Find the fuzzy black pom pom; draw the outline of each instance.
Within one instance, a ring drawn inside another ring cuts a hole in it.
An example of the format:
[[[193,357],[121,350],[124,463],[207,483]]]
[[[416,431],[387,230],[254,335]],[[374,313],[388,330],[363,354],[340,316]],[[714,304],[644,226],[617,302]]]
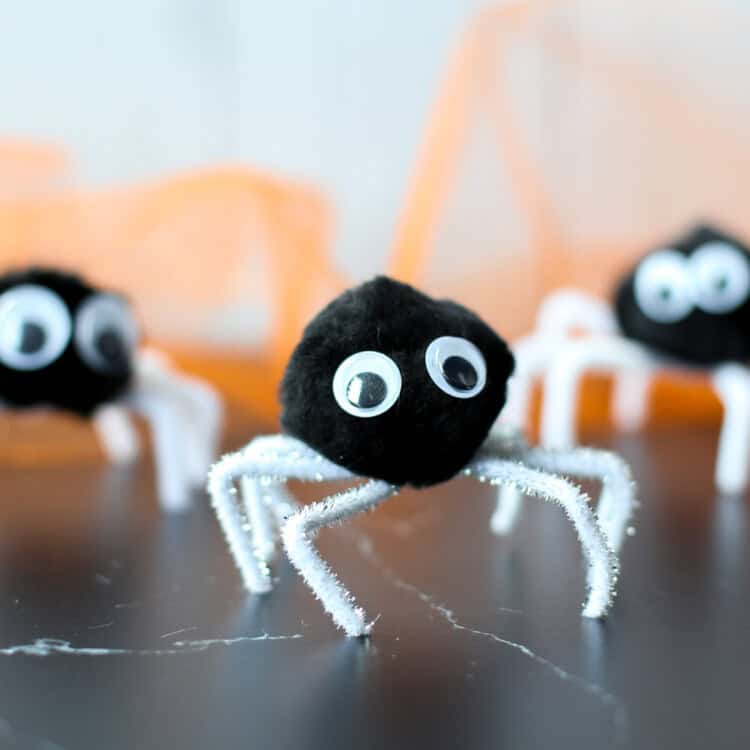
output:
[[[645,256],[621,282],[615,294],[615,309],[620,327],[626,336],[645,344],[664,354],[698,365],[713,365],[725,361],[744,361],[750,358],[750,253],[745,245],[736,238],[709,226],[700,226]]]
[[[45,268],[32,268],[28,270],[8,273],[0,277],[0,402],[14,407],[53,406],[87,417],[99,406],[117,397],[129,386],[132,375],[132,343],[126,330],[131,320],[123,321],[110,313],[103,324],[87,325],[85,333],[77,329],[80,322],[76,316],[81,308],[102,293],[77,276]]]
[[[310,322],[290,360],[281,385],[282,425],[286,432],[298,438],[329,459],[359,475],[381,479],[400,485],[424,486],[444,481],[458,473],[476,453],[505,403],[507,381],[513,370],[514,360],[505,342],[475,314],[454,302],[432,299],[409,286],[380,276],[337,297]],[[431,348],[432,374],[427,369],[426,354],[431,343],[441,337],[454,337],[444,346]],[[340,370],[337,395],[334,391],[334,378],[343,362],[361,351],[351,367]]]

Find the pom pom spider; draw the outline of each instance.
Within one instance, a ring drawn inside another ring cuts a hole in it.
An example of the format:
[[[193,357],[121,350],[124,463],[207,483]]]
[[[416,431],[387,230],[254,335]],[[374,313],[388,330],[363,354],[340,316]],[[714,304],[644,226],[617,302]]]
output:
[[[575,444],[577,401],[581,377],[589,371],[609,371],[615,374],[613,415],[618,428],[635,431],[646,415],[650,379],[656,370],[677,369],[685,374],[708,379],[724,408],[714,482],[722,493],[739,493],[747,487],[750,456],[750,373],[746,364],[750,356],[750,252],[739,240],[710,226],[700,226],[642,258],[617,286],[612,305],[572,290],[556,292],[543,303],[534,332],[513,347],[519,367],[509,391],[509,417],[518,426],[525,421],[531,384],[535,376],[544,376],[541,441],[544,446],[563,448]],[[569,334],[574,327],[592,334],[574,339]]]
[[[371,509],[397,493],[401,485],[428,486],[462,473],[497,485],[509,483],[530,494],[559,504],[575,526],[586,559],[588,596],[582,614],[595,619],[604,615],[614,596],[618,562],[612,539],[620,540],[633,504],[633,487],[627,466],[616,455],[587,449],[549,451],[528,447],[517,432],[487,436],[505,401],[507,381],[513,369],[513,358],[504,341],[471,311],[450,301],[434,300],[406,285],[381,276],[336,298],[311,321],[290,360],[281,384],[283,434],[255,438],[245,448],[221,459],[210,472],[208,487],[220,523],[247,590],[259,594],[273,587],[268,566],[279,536],[290,559],[335,622],[349,637],[369,634],[372,624],[312,545],[317,531]],[[300,509],[285,488],[286,481],[364,480],[361,484]],[[594,477],[604,483],[599,522],[581,489],[552,472]]]
[[[164,510],[181,510],[188,504],[190,488],[204,481],[205,473],[214,459],[222,410],[216,392],[201,381],[176,373],[159,352],[137,349],[140,331],[131,307],[122,296],[94,288],[79,277],[51,269],[33,268],[0,276],[0,402],[5,409],[53,407],[90,419],[109,459],[119,463],[135,459],[138,451],[137,435],[127,415],[128,409],[145,417],[152,429],[159,496]]]

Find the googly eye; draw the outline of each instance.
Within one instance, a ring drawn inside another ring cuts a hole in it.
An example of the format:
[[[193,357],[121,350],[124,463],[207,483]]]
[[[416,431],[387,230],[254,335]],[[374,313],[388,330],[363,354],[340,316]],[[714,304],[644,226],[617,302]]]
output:
[[[722,314],[730,312],[744,303],[750,295],[750,265],[745,255],[734,246],[726,242],[717,241],[704,244],[693,253],[689,260],[693,281],[696,304],[706,312]]]
[[[486,382],[486,363],[479,349],[473,343],[463,338],[446,336],[432,340],[425,353],[425,361],[428,374],[435,384],[448,395],[463,399],[472,398],[482,391]]]
[[[48,288],[33,284],[21,284],[0,294],[0,361],[6,366],[16,370],[29,371],[44,368],[59,358],[69,343],[72,332],[72,323],[69,311],[62,299]]]
[[[402,385],[402,378],[399,368],[391,358],[377,351],[360,351],[346,358],[338,367],[333,378],[333,392],[337,403],[345,411],[353,416],[366,418],[380,415],[389,410],[399,397]]]
[[[130,369],[133,351],[139,339],[139,329],[130,307],[126,301],[113,295],[99,294],[89,298],[79,308],[75,317],[75,345],[82,359],[94,370],[111,375],[126,374]]]
[[[693,307],[690,280],[685,256],[673,250],[662,250],[652,254],[642,261],[635,274],[634,283],[634,291],[636,302],[643,313],[657,323],[674,323],[687,316]]]

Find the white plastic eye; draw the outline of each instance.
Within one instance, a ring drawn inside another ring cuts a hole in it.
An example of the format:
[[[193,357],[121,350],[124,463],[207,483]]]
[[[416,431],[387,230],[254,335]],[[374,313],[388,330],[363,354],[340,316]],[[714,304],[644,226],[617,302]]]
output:
[[[92,368],[102,373],[117,374],[127,372],[130,366],[133,352],[139,338],[139,328],[128,303],[119,297],[103,294],[97,294],[86,300],[78,309],[75,319],[75,345],[82,359]]]
[[[734,246],[726,242],[717,241],[704,244],[693,253],[689,261],[692,274],[696,304],[706,312],[719,314],[730,312],[744,303],[750,295],[750,265],[744,254]]]
[[[642,312],[654,321],[660,323],[672,323],[680,320],[689,314],[693,306],[691,285],[685,256],[673,250],[662,250],[652,254],[642,261],[635,274],[634,283],[635,300]]]
[[[36,370],[46,367],[59,358],[69,343],[72,332],[72,322],[68,308],[59,296],[48,288],[33,284],[21,284],[0,294],[0,360],[4,365],[17,370]]]
[[[333,379],[333,392],[338,405],[346,412],[357,417],[373,417],[382,414],[391,408],[400,395],[402,384],[401,372],[395,362],[386,355],[376,351],[361,351],[346,358],[337,369]]]
[[[479,349],[472,343],[464,338],[445,336],[432,340],[425,353],[425,361],[428,374],[435,384],[443,391],[453,397],[463,399],[472,398],[482,391],[486,382],[486,363]]]

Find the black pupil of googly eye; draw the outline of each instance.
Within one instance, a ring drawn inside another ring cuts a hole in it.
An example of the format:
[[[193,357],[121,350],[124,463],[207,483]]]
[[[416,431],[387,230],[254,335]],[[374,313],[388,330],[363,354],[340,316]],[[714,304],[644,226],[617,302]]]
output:
[[[468,391],[475,387],[478,381],[478,375],[472,364],[467,360],[459,356],[454,355],[446,358],[442,364],[442,372],[445,379],[448,384],[457,390]]]
[[[672,294],[672,290],[668,287],[664,286],[659,289],[659,296],[662,301],[667,302],[671,300]]]
[[[24,321],[21,326],[19,333],[18,348],[21,353],[26,354],[33,354],[39,352],[44,346],[47,336],[44,328],[37,323],[30,321]]]
[[[114,369],[120,369],[126,366],[128,361],[128,354],[127,349],[119,332],[112,328],[105,328],[97,333],[94,343],[95,348],[108,365]]]
[[[387,393],[387,387],[385,381],[380,375],[370,372],[363,372],[354,376],[347,385],[346,394],[347,399],[353,406],[364,409],[376,407],[385,400]]]

